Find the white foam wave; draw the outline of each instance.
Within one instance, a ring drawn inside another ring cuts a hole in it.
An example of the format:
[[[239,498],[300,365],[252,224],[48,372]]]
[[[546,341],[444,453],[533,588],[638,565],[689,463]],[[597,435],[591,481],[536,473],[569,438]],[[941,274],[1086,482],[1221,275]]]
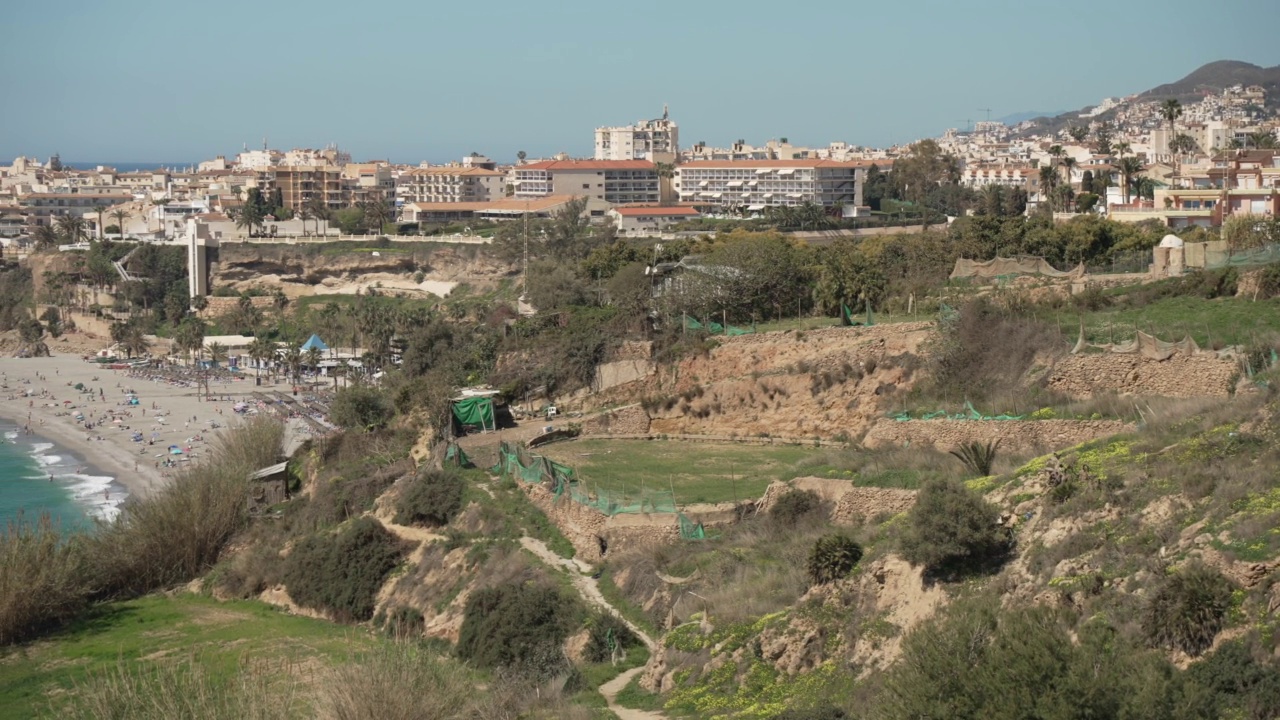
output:
[[[70,481],[69,488],[74,499],[85,507],[91,515],[106,521],[114,520],[120,511],[120,506],[127,497],[127,491],[115,484],[112,476],[98,476],[79,474],[70,474],[58,478]]]

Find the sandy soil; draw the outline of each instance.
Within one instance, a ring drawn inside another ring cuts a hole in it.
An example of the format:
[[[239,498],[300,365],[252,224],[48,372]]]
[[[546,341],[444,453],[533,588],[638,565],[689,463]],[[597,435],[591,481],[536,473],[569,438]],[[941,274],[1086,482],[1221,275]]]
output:
[[[210,382],[209,391],[217,400],[208,402],[197,395],[197,387],[183,387],[127,375],[129,371],[112,369],[84,360],[80,355],[56,354],[52,357],[28,359],[0,358],[0,415],[78,454],[126,488],[131,495],[144,497],[167,483],[176,469],[163,467],[169,445],[180,445],[189,461],[199,462],[215,438],[245,420],[231,409],[234,403],[246,399],[254,390],[270,390],[272,386],[256,387],[252,380]],[[73,415],[78,410],[96,426],[88,430]],[[138,405],[128,405],[127,390],[135,391]],[[143,432],[143,443],[131,441],[133,432]],[[90,394],[75,390],[77,382],[94,391]],[[112,412],[120,418],[119,424],[110,419]]]

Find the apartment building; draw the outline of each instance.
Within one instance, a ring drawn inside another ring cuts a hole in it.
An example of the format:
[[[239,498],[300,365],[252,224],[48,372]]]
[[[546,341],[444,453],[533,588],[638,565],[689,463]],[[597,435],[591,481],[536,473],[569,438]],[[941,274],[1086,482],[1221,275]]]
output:
[[[697,218],[699,214],[695,208],[684,206],[626,206],[611,208],[606,215],[614,221],[621,236],[650,236],[660,234],[679,222]]]
[[[1115,220],[1129,222],[1157,219],[1172,228],[1195,226],[1216,227],[1233,215],[1250,215],[1266,217],[1280,217],[1280,151],[1270,150],[1226,151],[1213,156],[1207,168],[1194,168],[1174,177],[1173,188],[1157,188],[1153,203],[1146,205],[1137,204],[1110,208],[1110,215]]]
[[[345,203],[344,199],[342,169],[334,165],[281,166],[260,169],[253,184],[267,197],[279,189],[284,205],[292,210],[297,211],[317,197],[323,198],[327,206],[332,209],[342,208]]]
[[[595,130],[595,150],[594,159],[602,161],[610,160],[615,161],[644,160],[654,162],[673,162],[678,153],[678,125],[669,118],[669,111],[664,105],[663,116],[658,119],[639,121],[633,125],[618,127],[600,127]]]
[[[128,193],[79,193],[61,192],[59,193],[30,193],[18,196],[18,202],[25,214],[28,227],[33,228],[53,224],[57,217],[65,215],[77,215],[82,216],[93,214],[96,207],[108,207],[133,200],[133,195]]]
[[[643,160],[553,160],[517,166],[512,173],[515,198],[525,199],[557,195],[583,196],[613,204],[657,204],[662,200],[661,183],[655,163]]]
[[[745,160],[741,161],[695,161],[678,166],[675,171],[674,188],[681,203],[705,207],[716,207],[731,211],[760,211],[769,207],[802,205],[808,202],[828,207],[856,207],[862,205],[865,163],[824,160]]]
[[[391,204],[396,196],[396,181],[390,165],[384,162],[345,164],[341,172],[344,202],[349,205],[378,201]]]
[[[1038,171],[1026,165],[993,165],[975,164],[966,166],[962,172],[961,179],[961,184],[967,187],[979,189],[994,185],[1004,187],[1021,187],[1030,193],[1038,189],[1032,187],[1032,179],[1038,180]]]
[[[397,188],[397,195],[405,203],[431,203],[486,202],[504,197],[505,175],[501,171],[479,167],[441,166],[439,167],[416,168],[401,174]]]

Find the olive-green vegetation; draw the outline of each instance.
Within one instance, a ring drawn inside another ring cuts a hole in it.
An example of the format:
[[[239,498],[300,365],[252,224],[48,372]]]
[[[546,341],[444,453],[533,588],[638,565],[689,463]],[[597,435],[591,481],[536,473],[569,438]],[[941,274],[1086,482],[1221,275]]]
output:
[[[292,598],[301,605],[326,612],[342,621],[362,621],[372,618],[376,596],[388,574],[399,563],[400,553],[396,539],[374,519],[361,516],[334,533],[324,532],[300,539],[285,560],[282,572],[283,580]]]
[[[465,488],[464,481],[457,472],[426,467],[420,470],[414,480],[404,489],[396,506],[396,524],[436,526],[446,525],[455,517],[462,507]]]

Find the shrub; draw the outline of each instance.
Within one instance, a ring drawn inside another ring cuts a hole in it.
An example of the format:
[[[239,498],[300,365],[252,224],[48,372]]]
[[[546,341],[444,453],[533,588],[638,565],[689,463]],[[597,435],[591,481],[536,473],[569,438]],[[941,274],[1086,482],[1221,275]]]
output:
[[[985,444],[974,441],[962,444],[957,450],[948,451],[950,454],[957,458],[973,473],[979,477],[985,477],[991,475],[992,470],[1000,440],[985,443]]]
[[[963,573],[1003,559],[1011,547],[1006,531],[997,523],[999,516],[997,508],[956,481],[938,479],[927,481],[918,493],[916,503],[908,514],[900,545],[901,554],[911,563],[939,573]]]
[[[347,429],[359,429],[367,432],[383,428],[394,414],[394,409],[381,390],[372,387],[357,385],[338,390],[331,405],[331,417],[334,423]]]
[[[576,626],[580,615],[576,600],[564,596],[554,588],[531,584],[509,583],[475,591],[468,599],[457,645],[458,656],[483,669],[509,668],[519,673],[550,677],[567,670],[567,662],[560,647],[572,628]]]
[[[364,621],[371,618],[377,594],[389,572],[397,565],[400,554],[394,537],[375,520],[364,517],[355,520],[335,534],[319,534],[306,537],[297,543],[286,559],[283,574],[285,584],[292,599],[304,606],[327,611],[340,620]]]
[[[807,571],[811,585],[820,585],[830,583],[843,578],[850,573],[864,555],[860,545],[850,538],[841,534],[831,534],[820,537],[814,544],[807,559]]]
[[[407,606],[398,606],[389,614],[384,615],[380,613],[374,619],[374,624],[380,627],[391,636],[398,638],[422,637],[425,626],[425,619],[422,613],[415,608]]]
[[[1272,264],[1260,271],[1258,279],[1258,293],[1259,297],[1267,299],[1280,296],[1280,264]]]
[[[602,612],[594,615],[589,622],[588,627],[589,638],[583,655],[588,662],[602,662],[612,660],[616,651],[639,645],[639,639],[621,619],[611,613]]]
[[[789,490],[781,495],[770,509],[769,514],[770,519],[782,525],[793,526],[802,519],[821,510],[821,498],[815,492],[804,490]]]
[[[981,297],[960,307],[956,318],[948,321],[930,349],[932,379],[927,392],[936,398],[965,398],[975,401],[984,399],[997,388],[1012,386],[1022,379],[1037,354],[1063,345],[1057,330],[1040,321],[1003,310]]]
[[[436,526],[447,525],[463,507],[464,480],[456,473],[450,470],[439,470],[424,468],[404,492],[397,503],[396,524]]]
[[[812,708],[787,710],[777,715],[773,716],[773,720],[844,720],[849,717],[844,711],[833,706],[822,706]]]
[[[139,502],[128,504],[117,520],[91,537],[89,550],[97,572],[97,597],[130,597],[197,578],[214,565],[227,543],[247,522],[248,477],[251,472],[279,460],[284,427],[278,422],[261,416],[222,437],[212,451],[210,460],[188,469],[160,491]]]
[[[1192,562],[1166,578],[1165,582],[1152,596],[1143,613],[1142,628],[1152,646],[1181,650],[1195,657],[1209,648],[1222,626],[1231,603],[1232,585],[1221,573],[1199,562]]]
[[[1222,645],[1212,653],[1189,667],[1186,674],[1183,693],[1185,717],[1245,718],[1252,720],[1268,720],[1280,716],[1280,670],[1272,662],[1260,662],[1257,656],[1271,654],[1271,647],[1251,648],[1254,643],[1237,640]]]
[[[342,665],[329,672],[320,694],[323,716],[337,720],[391,719],[444,720],[467,717],[484,717],[477,706],[484,698],[465,667],[454,661],[436,656],[424,645],[409,641],[383,645],[353,662]]]
[[[0,645],[7,645],[36,635],[44,628],[57,626],[79,614],[86,607],[91,589],[91,566],[83,536],[64,537],[46,513],[32,524],[20,514],[0,536]]]

